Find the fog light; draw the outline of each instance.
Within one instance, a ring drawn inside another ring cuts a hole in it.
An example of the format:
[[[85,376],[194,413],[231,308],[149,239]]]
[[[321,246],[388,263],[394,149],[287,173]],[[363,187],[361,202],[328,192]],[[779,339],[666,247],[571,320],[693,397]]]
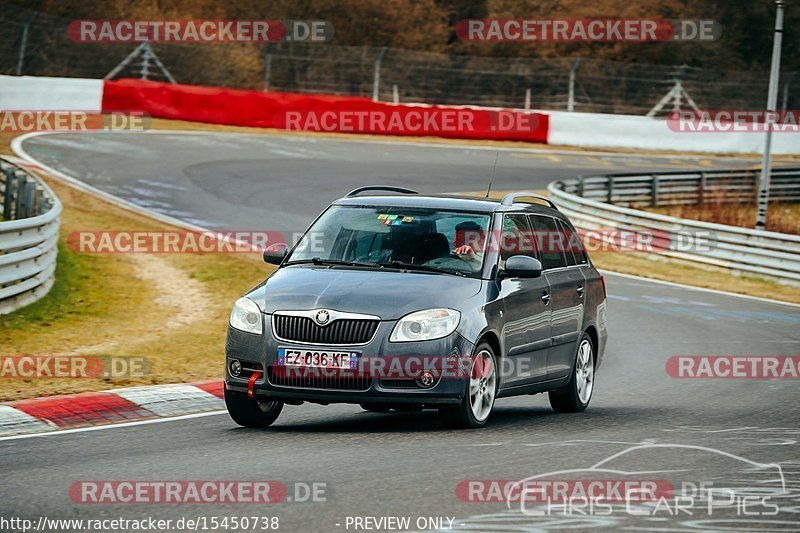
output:
[[[239,377],[241,375],[242,367],[240,360],[233,359],[229,365],[229,370],[231,375],[235,377]]]
[[[436,384],[437,380],[436,376],[430,371],[423,371],[418,374],[415,380],[418,386],[424,388],[431,388]]]

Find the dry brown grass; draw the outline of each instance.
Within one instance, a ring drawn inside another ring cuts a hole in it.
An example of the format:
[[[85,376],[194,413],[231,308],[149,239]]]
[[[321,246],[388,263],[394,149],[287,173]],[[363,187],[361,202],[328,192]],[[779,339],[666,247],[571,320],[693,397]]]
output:
[[[272,271],[257,255],[181,254],[112,254],[90,255],[77,253],[62,245],[60,249],[56,285],[44,299],[7,316],[0,316],[0,356],[37,355],[110,355],[147,357],[150,372],[143,378],[115,380],[101,379],[0,379],[0,400],[99,390],[128,385],[187,382],[221,377],[226,325],[232,302]],[[63,203],[61,242],[72,232],[81,230],[150,231],[176,229],[144,216],[114,206],[103,200],[51,179],[46,179]]]
[[[653,208],[646,208],[650,211],[677,217],[735,226],[750,228],[754,227],[757,210],[755,203],[742,204],[713,202],[704,204],[675,206]],[[800,203],[774,202],[769,205],[767,224],[767,230],[783,233],[800,234]]]

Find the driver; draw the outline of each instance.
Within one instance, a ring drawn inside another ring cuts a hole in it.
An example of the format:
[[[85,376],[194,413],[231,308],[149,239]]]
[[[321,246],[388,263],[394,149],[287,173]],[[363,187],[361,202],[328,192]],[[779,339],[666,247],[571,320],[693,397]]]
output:
[[[470,263],[479,265],[482,264],[485,244],[485,231],[480,225],[473,221],[468,221],[457,224],[455,228],[455,235],[453,243],[454,248],[453,253],[461,259]]]

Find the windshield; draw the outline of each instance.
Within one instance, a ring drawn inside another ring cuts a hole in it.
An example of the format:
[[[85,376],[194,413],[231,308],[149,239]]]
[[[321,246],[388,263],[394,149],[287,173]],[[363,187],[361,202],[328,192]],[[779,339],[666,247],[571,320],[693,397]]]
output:
[[[286,263],[315,260],[338,262],[344,261],[359,263],[361,267],[382,265],[402,268],[427,267],[478,278],[481,273],[490,218],[488,214],[419,208],[367,206],[332,206],[311,227],[292,252]]]

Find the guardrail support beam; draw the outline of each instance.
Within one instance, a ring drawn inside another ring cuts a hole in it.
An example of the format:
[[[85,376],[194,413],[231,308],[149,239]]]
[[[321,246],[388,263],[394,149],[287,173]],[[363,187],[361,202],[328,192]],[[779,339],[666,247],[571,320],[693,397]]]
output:
[[[16,179],[16,173],[10,169],[2,173],[5,175],[5,187],[3,203],[3,218],[6,220],[13,220],[14,218],[13,208],[14,200],[14,190]]]
[[[652,204],[653,207],[659,206],[659,177],[657,174],[652,174],[652,186],[651,188]]]
[[[706,176],[705,172],[700,172],[700,176],[698,186],[698,204],[702,204],[705,202],[706,180]]]

